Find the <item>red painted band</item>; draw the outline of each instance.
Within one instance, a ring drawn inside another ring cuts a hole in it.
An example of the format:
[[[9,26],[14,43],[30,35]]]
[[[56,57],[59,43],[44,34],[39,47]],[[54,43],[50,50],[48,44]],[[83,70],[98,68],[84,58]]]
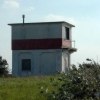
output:
[[[62,46],[62,39],[56,38],[58,39],[30,39],[16,40],[12,40],[12,50],[28,50],[41,49],[60,49]]]

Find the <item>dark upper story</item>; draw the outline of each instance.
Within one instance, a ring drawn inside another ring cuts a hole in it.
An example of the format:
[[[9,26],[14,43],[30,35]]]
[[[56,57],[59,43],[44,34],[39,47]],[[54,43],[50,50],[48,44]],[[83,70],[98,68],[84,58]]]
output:
[[[34,40],[39,39],[61,39],[62,41],[62,48],[72,48],[72,44],[76,44],[72,42],[72,32],[71,34],[72,27],[76,27],[75,26],[71,24],[64,21],[59,21],[57,22],[43,22],[27,23],[21,23],[7,24],[12,26],[12,40],[17,40],[32,39],[36,39]],[[50,41],[49,45],[51,43]],[[74,45],[73,46],[75,49]]]
[[[37,39],[38,39],[42,38],[40,39],[51,38],[60,38],[64,39],[71,40],[72,34],[71,36],[71,31],[72,27],[76,27],[75,26],[69,23],[62,21],[58,21],[60,22],[43,22],[27,23],[20,23],[8,24],[12,26],[12,39],[26,39],[24,38],[30,39],[34,39],[32,38]]]

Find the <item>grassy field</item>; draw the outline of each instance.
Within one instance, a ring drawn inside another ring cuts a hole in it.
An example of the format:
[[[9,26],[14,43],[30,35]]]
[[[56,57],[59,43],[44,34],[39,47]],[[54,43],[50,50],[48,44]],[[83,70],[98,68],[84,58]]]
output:
[[[47,100],[46,96],[45,96],[40,92],[43,90],[47,90],[45,91],[49,92],[53,90],[55,89],[53,87],[50,78],[51,80],[52,76],[44,77],[40,76],[42,77],[34,77],[18,78],[0,78],[0,100]]]

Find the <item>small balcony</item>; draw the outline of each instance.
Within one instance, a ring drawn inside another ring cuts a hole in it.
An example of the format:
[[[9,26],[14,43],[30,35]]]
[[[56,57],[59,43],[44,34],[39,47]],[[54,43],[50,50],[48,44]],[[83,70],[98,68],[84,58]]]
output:
[[[75,47],[75,41],[74,41],[63,39],[62,42],[62,48],[64,49],[68,49],[71,53],[77,51],[77,49]]]

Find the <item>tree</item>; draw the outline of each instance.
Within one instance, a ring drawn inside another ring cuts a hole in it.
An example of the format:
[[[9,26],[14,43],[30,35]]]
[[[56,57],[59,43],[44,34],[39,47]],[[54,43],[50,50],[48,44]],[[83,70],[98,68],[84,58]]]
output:
[[[79,64],[78,68],[74,65],[73,65],[68,74],[61,74],[57,81],[60,81],[57,83],[59,83],[57,88],[57,92],[55,92],[55,91],[48,96],[50,98],[47,100],[100,100],[100,73],[100,65],[94,61],[92,60],[87,60],[90,62],[88,63]]]
[[[2,59],[1,55],[0,58],[0,76],[4,76],[8,74],[8,64],[6,60],[4,59]]]

